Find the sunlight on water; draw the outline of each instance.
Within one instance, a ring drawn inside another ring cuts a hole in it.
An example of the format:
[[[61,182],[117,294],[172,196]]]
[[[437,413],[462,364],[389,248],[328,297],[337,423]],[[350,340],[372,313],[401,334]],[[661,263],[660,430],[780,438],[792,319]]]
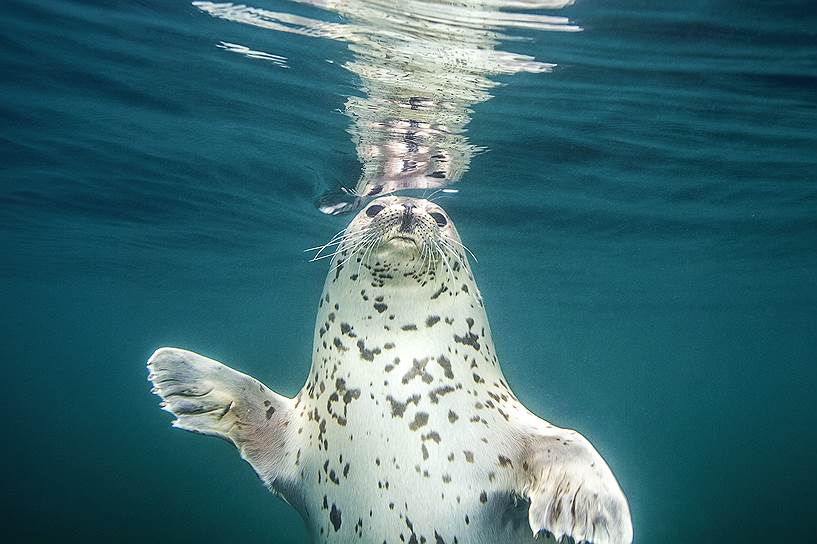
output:
[[[337,13],[346,22],[334,23],[280,12],[227,3],[193,2],[195,6],[215,17],[267,29],[346,42],[355,58],[342,66],[358,76],[362,97],[351,96],[346,101],[345,112],[351,120],[350,131],[363,169],[356,185],[323,197],[319,208],[326,213],[336,214],[356,209],[366,198],[407,189],[437,189],[458,182],[469,168],[471,158],[484,148],[470,142],[465,133],[473,105],[491,99],[490,90],[499,84],[489,76],[522,72],[548,72],[555,66],[528,56],[499,50],[500,41],[515,39],[502,31],[519,28],[545,31],[580,31],[566,18],[542,14],[501,11],[505,9],[560,8],[572,2],[534,2],[497,0],[493,2],[432,2],[415,0],[397,3],[372,1],[329,2],[318,0],[306,0],[307,4]]]
[[[229,51],[240,54],[253,59],[267,60],[278,66],[284,68],[288,68],[285,57],[251,49],[242,45],[222,41],[217,44],[217,47]]]

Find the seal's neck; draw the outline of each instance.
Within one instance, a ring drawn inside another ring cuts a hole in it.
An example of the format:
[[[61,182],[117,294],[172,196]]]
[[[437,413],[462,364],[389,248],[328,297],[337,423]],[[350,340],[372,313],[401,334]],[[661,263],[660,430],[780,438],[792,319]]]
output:
[[[502,379],[481,297],[470,270],[463,260],[440,273],[417,277],[408,274],[397,276],[394,269],[351,267],[334,271],[328,276],[319,306],[314,340],[313,363],[310,381],[314,382],[316,376],[341,375],[369,382],[371,376],[382,372],[385,378],[394,364],[423,367],[425,384],[449,382],[452,372],[458,382],[487,380],[498,381]],[[390,377],[390,387],[417,387],[410,372],[397,381]]]
[[[457,252],[456,257],[444,262],[436,262],[433,268],[401,263],[393,264],[385,259],[352,263],[335,267],[326,280],[321,302],[321,308],[329,300],[336,301],[330,305],[336,312],[340,311],[341,302],[348,304],[342,313],[358,316],[364,321],[376,324],[385,317],[387,321],[422,321],[430,316],[470,318],[488,327],[482,299],[465,256]]]

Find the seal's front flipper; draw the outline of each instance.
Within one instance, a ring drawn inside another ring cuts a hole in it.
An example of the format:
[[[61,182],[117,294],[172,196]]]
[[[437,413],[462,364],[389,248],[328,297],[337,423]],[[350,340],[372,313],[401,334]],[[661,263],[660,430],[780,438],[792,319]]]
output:
[[[547,530],[558,542],[565,535],[577,543],[608,544],[631,544],[633,532],[628,503],[610,468],[586,438],[574,431],[555,427],[537,418],[532,417],[526,436],[522,437],[523,451],[513,465],[520,475],[520,493],[531,501],[528,518],[534,535]]]
[[[160,348],[148,360],[149,379],[154,385],[153,391],[163,399],[162,408],[176,416],[173,426],[189,431],[223,438],[233,443],[269,488],[283,494],[289,487],[295,469],[291,462],[294,456],[288,454],[291,444],[289,425],[292,400],[276,394],[256,379],[236,371],[216,361],[186,350],[171,348]]]

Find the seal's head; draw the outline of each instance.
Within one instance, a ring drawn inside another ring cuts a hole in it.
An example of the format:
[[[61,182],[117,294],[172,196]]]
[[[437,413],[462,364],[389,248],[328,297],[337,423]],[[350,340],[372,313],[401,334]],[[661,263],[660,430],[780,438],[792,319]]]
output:
[[[467,259],[463,251],[464,247],[452,222],[445,211],[438,205],[428,200],[394,196],[386,196],[374,200],[359,212],[335,243],[340,247],[334,254],[333,269],[339,274],[344,267],[351,271],[348,275],[352,280],[371,279],[375,284],[415,282],[423,286],[445,280],[462,272],[468,273]]]

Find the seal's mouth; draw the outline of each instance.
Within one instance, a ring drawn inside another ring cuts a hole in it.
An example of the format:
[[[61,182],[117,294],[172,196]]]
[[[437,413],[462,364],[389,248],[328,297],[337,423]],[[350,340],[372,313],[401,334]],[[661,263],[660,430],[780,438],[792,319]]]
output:
[[[384,240],[384,242],[397,245],[411,245],[415,247],[413,248],[419,249],[420,245],[420,241],[415,237],[405,233],[398,232]]]

